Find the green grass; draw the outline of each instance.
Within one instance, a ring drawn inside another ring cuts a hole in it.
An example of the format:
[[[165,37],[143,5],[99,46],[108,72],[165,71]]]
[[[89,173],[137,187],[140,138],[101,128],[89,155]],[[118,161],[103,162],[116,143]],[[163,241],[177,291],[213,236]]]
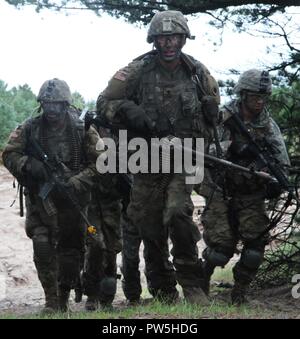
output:
[[[244,305],[239,307],[230,304],[226,302],[213,297],[209,306],[203,307],[189,304],[183,301],[172,305],[163,304],[157,301],[149,301],[150,293],[144,288],[141,298],[149,300],[145,305],[134,306],[128,307],[123,304],[117,305],[113,311],[105,311],[101,310],[94,312],[83,312],[85,311],[67,313],[65,314],[59,313],[49,316],[43,316],[39,314],[0,314],[0,319],[14,319],[18,318],[27,319],[115,319],[141,319],[145,318],[150,319],[177,319],[226,318],[270,318],[275,315],[272,312],[257,306]],[[228,265],[225,269],[217,268],[211,280],[227,283],[232,282],[232,267]],[[219,293],[223,296],[228,295],[229,290],[216,287],[212,287],[212,295]],[[178,287],[180,294],[183,292]]]
[[[228,265],[225,269],[217,267],[218,268],[216,268],[212,277],[212,280],[215,280],[224,282],[229,283],[233,281],[232,266],[230,266]]]
[[[246,306],[238,307],[230,305],[212,302],[210,306],[204,307],[191,305],[186,303],[183,301],[174,305],[166,305],[156,301],[154,301],[144,306],[130,307],[114,311],[80,312],[75,312],[64,314],[59,313],[49,316],[42,316],[38,314],[23,315],[17,316],[12,314],[0,315],[0,319],[14,319],[18,318],[27,319],[141,319],[145,318],[168,319],[188,319],[215,318],[260,318],[263,310],[256,309],[252,309]],[[264,310],[262,314],[266,314]]]

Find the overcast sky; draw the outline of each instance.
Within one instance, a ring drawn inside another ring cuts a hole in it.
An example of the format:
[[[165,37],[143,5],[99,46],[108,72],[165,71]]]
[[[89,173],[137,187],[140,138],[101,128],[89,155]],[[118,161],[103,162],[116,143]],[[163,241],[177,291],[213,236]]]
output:
[[[147,29],[128,24],[121,19],[115,19],[105,15],[99,18],[91,11],[72,12],[67,16],[61,13],[45,10],[37,14],[34,9],[29,7],[19,10],[7,4],[4,0],[0,0],[0,79],[6,82],[10,87],[27,83],[36,95],[43,81],[56,77],[66,80],[72,91],[78,91],[88,100],[95,100],[115,71],[129,63],[133,58],[146,52],[153,47],[146,42]],[[202,15],[198,18],[189,18],[189,24],[192,34],[197,36],[195,40],[188,40],[184,50],[205,64],[217,79],[224,78],[224,73],[230,68],[235,68],[241,70],[257,66],[258,61],[267,60],[267,56],[265,52],[265,41],[246,35],[233,34],[230,30],[224,32],[222,46],[215,48],[213,42],[219,43],[219,31],[211,29],[207,23],[209,17]]]

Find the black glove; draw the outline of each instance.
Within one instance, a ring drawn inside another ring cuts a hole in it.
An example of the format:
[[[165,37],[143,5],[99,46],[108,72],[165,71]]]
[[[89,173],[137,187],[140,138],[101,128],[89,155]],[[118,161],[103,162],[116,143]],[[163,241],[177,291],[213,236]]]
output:
[[[47,181],[48,179],[48,175],[45,167],[43,163],[35,158],[33,157],[29,157],[25,164],[25,171],[27,175],[31,175],[32,177],[33,178],[39,181]]]
[[[202,107],[204,116],[208,123],[215,124],[217,124],[219,120],[219,109],[218,104],[215,97],[211,96],[204,96],[201,101],[202,103]]]
[[[279,181],[272,180],[266,184],[266,198],[269,199],[274,199],[279,197],[282,192],[282,190],[278,182]]]
[[[152,130],[153,129],[153,125],[151,120],[147,115],[144,110],[144,109],[134,103],[134,102],[128,101],[120,105],[120,109],[121,115],[125,116],[125,122],[129,128],[144,132],[148,132]]]
[[[66,182],[64,186],[68,189],[70,189],[72,193],[78,195],[85,194],[89,189],[85,183],[85,182],[80,180],[80,175],[75,175],[71,177],[70,177],[68,181]]]
[[[256,153],[252,145],[250,144],[239,144],[235,142],[234,142],[230,145],[229,150],[233,155],[243,158],[248,158],[250,159],[255,158]]]

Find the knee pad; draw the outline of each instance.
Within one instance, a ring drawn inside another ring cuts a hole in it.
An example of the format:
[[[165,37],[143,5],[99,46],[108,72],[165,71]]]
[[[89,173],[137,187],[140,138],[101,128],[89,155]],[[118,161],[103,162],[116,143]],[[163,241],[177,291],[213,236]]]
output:
[[[37,262],[41,264],[48,264],[51,262],[53,255],[53,249],[50,243],[48,236],[43,234],[39,234],[41,235],[34,235],[32,239],[33,243],[34,259]]]
[[[80,276],[80,255],[79,251],[74,251],[74,250],[70,252],[72,253],[59,253],[58,256],[58,278],[61,284],[67,286],[69,286],[69,288],[73,288],[77,283]]]
[[[104,297],[111,297],[115,295],[117,286],[117,282],[116,278],[112,277],[106,277],[102,279],[100,283],[100,294]]]
[[[222,249],[217,249],[208,247],[204,250],[203,254],[203,258],[211,264],[211,265],[216,266],[220,266],[222,267],[226,265],[232,256],[233,255],[230,255],[228,250],[226,251],[227,250],[222,251]]]
[[[258,269],[262,262],[264,257],[264,253],[263,252],[256,249],[244,248],[241,255],[241,263],[248,268],[253,269]]]

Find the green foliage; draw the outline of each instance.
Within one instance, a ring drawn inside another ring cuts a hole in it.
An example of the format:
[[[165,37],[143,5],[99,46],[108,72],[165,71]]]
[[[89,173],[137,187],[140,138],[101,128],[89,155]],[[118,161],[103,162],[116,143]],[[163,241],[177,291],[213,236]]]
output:
[[[269,104],[270,105],[270,109],[275,120],[279,125],[284,135],[290,156],[293,158],[300,158],[300,80],[293,82],[291,86],[287,86],[275,87]]]
[[[95,110],[96,103],[94,102],[96,101],[85,101],[85,100],[82,95],[78,92],[74,92],[73,94],[72,92],[72,105],[81,110],[86,109],[86,108],[89,110]]]
[[[0,101],[0,147],[2,148],[8,136],[11,131],[15,126],[15,114],[13,109],[9,104]]]
[[[7,89],[7,85],[4,81],[0,80],[0,148],[3,147],[11,131],[19,124],[32,114],[34,110],[37,105],[36,101],[35,96],[28,85],[21,86],[15,87],[9,90]]]
[[[83,97],[80,93],[76,92],[72,93],[72,104],[79,109],[84,109],[85,105],[85,101]]]

